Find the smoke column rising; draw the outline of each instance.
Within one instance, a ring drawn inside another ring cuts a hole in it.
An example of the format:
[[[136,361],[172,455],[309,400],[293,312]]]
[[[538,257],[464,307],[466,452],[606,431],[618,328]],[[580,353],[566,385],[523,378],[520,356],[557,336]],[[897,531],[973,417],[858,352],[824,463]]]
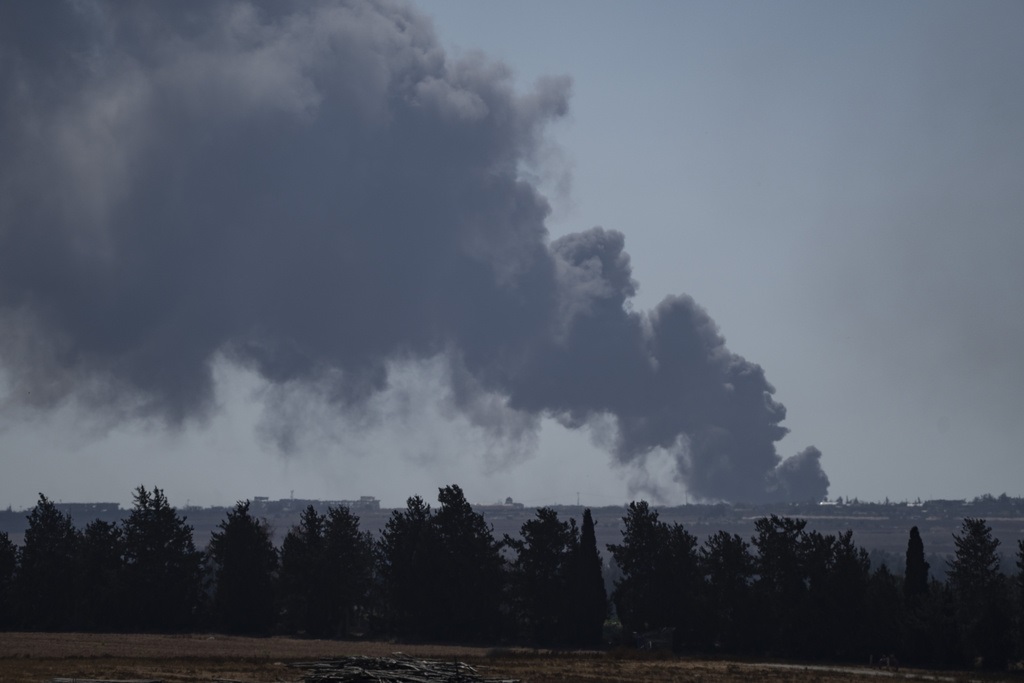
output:
[[[547,415],[574,429],[609,420],[615,426],[610,448],[619,463],[641,467],[652,452],[671,452],[679,480],[698,498],[753,501],[820,499],[829,485],[813,446],[784,461],[776,452],[785,413],[760,367],[730,352],[711,317],[688,296],[668,297],[652,311],[636,312],[629,303],[636,290],[622,233],[599,228],[549,241],[545,223],[550,205],[522,172],[541,156],[546,124],[567,114],[571,83],[566,77],[541,80],[527,93],[516,92],[509,69],[478,54],[452,60],[442,51],[429,20],[404,3],[352,2],[9,3],[0,6],[0,301],[0,360],[10,379],[8,402],[48,409],[73,398],[117,420],[156,419],[172,427],[206,418],[215,405],[212,363],[222,356],[255,372],[272,387],[301,388],[343,412],[357,410],[388,386],[388,366],[395,362],[444,361],[452,404],[476,425],[503,439],[527,439]]]

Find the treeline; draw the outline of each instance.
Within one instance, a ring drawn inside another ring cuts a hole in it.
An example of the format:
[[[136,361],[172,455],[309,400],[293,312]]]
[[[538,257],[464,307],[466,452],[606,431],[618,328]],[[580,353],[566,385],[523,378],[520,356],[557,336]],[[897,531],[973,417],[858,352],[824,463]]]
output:
[[[277,549],[268,524],[251,513],[249,502],[239,502],[218,526],[204,552],[195,547],[191,528],[158,488],[139,487],[133,494],[133,507],[120,525],[96,519],[78,531],[71,518],[42,494],[28,516],[23,545],[17,547],[6,533],[0,533],[0,628],[9,630],[175,632],[213,629],[246,634],[290,633],[316,637],[383,636],[436,641],[497,642],[504,640],[579,647],[601,646],[607,603],[591,513],[585,510],[581,526],[546,509],[524,525],[518,538],[495,539],[492,528],[472,508],[457,485],[440,488],[436,510],[419,497],[410,498],[405,509],[394,511],[378,539],[360,529],[359,518],[346,507],[330,507],[324,515],[310,505]]]
[[[513,537],[495,538],[491,526],[471,508],[458,485],[440,488],[436,510],[419,497],[410,498],[405,509],[394,511],[377,539],[360,529],[358,518],[348,508],[306,509],[277,549],[268,526],[242,501],[229,511],[203,552],[194,547],[192,529],[159,489],[137,488],[131,512],[119,525],[97,520],[80,530],[44,495],[31,512],[21,548],[0,533],[0,628],[24,630],[165,631],[219,630],[253,634],[289,633],[318,637],[368,636],[455,642],[509,642],[572,647],[651,643],[654,631],[677,651],[864,662],[871,656],[895,656],[905,663],[942,668],[980,666],[1000,668],[1024,656],[1024,541],[1017,544],[1017,571],[1012,577],[1001,573],[998,542],[983,519],[964,519],[945,583],[931,579],[917,527],[911,529],[902,574],[883,565],[872,572],[867,552],[854,543],[851,532],[827,534],[807,530],[805,520],[774,516],[757,519],[751,541],[722,531],[701,542],[681,525],[664,523],[646,502],[632,502],[624,516],[621,542],[607,547],[618,574],[611,597],[606,595],[591,511],[585,510],[580,524],[543,507]]]

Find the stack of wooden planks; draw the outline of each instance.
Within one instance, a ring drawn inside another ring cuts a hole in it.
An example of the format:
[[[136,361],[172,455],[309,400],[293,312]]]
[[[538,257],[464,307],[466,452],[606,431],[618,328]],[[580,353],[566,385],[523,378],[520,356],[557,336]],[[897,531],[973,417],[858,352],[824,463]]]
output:
[[[513,679],[488,678],[482,676],[471,666],[462,662],[421,659],[413,658],[396,652],[390,657],[351,656],[313,662],[298,662],[290,665],[305,671],[304,683],[520,683]]]

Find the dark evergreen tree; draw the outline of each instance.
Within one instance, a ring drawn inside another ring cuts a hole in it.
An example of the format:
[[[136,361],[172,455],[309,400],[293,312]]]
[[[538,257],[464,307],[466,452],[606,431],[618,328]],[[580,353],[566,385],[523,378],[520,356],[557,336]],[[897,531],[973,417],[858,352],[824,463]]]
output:
[[[755,521],[755,535],[751,541],[757,549],[757,579],[754,585],[755,597],[759,604],[760,632],[766,635],[768,651],[780,654],[792,655],[799,654],[806,631],[801,620],[801,613],[805,602],[808,585],[805,570],[805,520],[772,515]]]
[[[707,641],[702,629],[706,621],[706,616],[701,612],[703,582],[697,550],[698,539],[677,522],[669,527],[668,555],[670,580],[667,596],[672,616],[671,624],[676,630],[673,647],[677,649],[683,646],[701,646]]]
[[[903,660],[906,651],[903,638],[905,614],[902,594],[904,582],[890,571],[887,565],[883,564],[872,573],[868,582],[864,598],[865,617],[861,625],[862,632],[860,640],[869,655],[878,658],[884,655],[896,655]]]
[[[78,577],[77,559],[80,536],[68,515],[60,511],[52,501],[40,493],[39,501],[28,516],[28,524],[20,554],[20,564],[16,579],[16,590],[18,602],[18,621],[21,627],[30,630],[67,630],[74,626]]]
[[[948,668],[961,667],[967,663],[961,643],[961,635],[958,624],[956,600],[950,586],[933,579],[929,585],[928,592],[917,609],[906,612],[904,645],[906,654],[906,661],[914,664],[936,668]]]
[[[17,566],[18,554],[17,546],[11,541],[7,532],[0,532],[0,630],[6,630],[14,627],[14,580]]]
[[[459,486],[452,485],[439,489],[439,509],[432,519],[441,571],[434,589],[437,605],[436,636],[443,639],[480,641],[492,640],[498,635],[502,623],[500,610],[504,580],[501,544],[494,539],[492,529],[480,514],[473,511]]]
[[[904,598],[909,606],[914,607],[927,593],[929,578],[928,574],[930,566],[925,560],[924,546],[917,526],[913,526],[910,531],[907,549],[903,589]]]
[[[364,627],[368,619],[373,572],[373,542],[371,534],[360,531],[358,516],[352,514],[346,506],[328,508],[324,533],[324,551],[325,573],[327,581],[322,599],[328,604],[331,631],[341,635],[350,635]]]
[[[326,518],[310,505],[301,513],[299,524],[289,531],[282,544],[280,578],[286,626],[290,631],[305,633],[312,636],[324,636],[330,633],[331,614],[324,596],[330,580],[324,560],[325,544]]]
[[[214,616],[221,628],[230,633],[267,633],[273,628],[276,616],[275,588],[278,558],[267,523],[252,516],[249,501],[239,501],[212,534],[208,554],[210,560],[214,566],[215,588],[213,603]]]
[[[1024,539],[1019,539],[1017,545],[1016,561],[1017,573],[1015,578],[1016,586],[1016,596],[1017,644],[1017,654],[1019,658],[1024,658]]]
[[[651,629],[671,626],[673,620],[667,598],[670,591],[670,570],[666,555],[668,546],[668,526],[659,520],[657,511],[651,509],[646,501],[632,501],[623,519],[622,544],[609,544],[608,549],[621,573],[621,578],[615,582],[612,598],[619,618],[627,633],[640,633]]]
[[[965,663],[975,663],[994,669],[1005,666],[1010,650],[1010,617],[1007,607],[1008,587],[999,570],[1000,562],[998,552],[999,540],[992,537],[992,530],[983,519],[965,518],[959,534],[953,534],[956,550],[954,558],[949,565],[948,580],[954,601],[960,642]]]
[[[150,491],[140,485],[133,494],[134,505],[122,526],[125,553],[124,590],[127,624],[132,630],[153,631],[179,631],[193,628],[199,616],[202,592],[202,554],[194,547],[193,530],[169,503],[162,490],[155,487]]]
[[[581,647],[597,647],[603,643],[603,628],[608,612],[608,600],[602,571],[603,563],[597,546],[594,520],[590,508],[583,510],[582,526],[570,583],[570,591],[573,598],[573,603],[570,613],[574,622],[573,631],[573,643]]]
[[[418,496],[408,498],[406,510],[394,510],[384,528],[377,546],[377,555],[381,589],[386,620],[385,627],[395,633],[407,636],[425,636],[435,617],[435,605],[434,586],[444,568],[438,560],[432,509]]]
[[[612,598],[623,627],[627,632],[638,633],[664,628],[676,628],[674,646],[700,639],[696,629],[703,619],[698,613],[701,584],[701,575],[696,552],[697,540],[679,524],[669,525],[659,520],[657,512],[651,509],[646,501],[630,503],[624,521],[622,544],[608,546],[622,574],[616,583]]]
[[[728,652],[743,652],[751,649],[756,637],[750,591],[750,584],[754,571],[754,559],[749,550],[749,546],[740,536],[720,531],[708,538],[700,550],[700,564],[706,583],[705,595],[708,606],[704,611],[707,616],[705,640],[707,644]]]
[[[560,520],[553,509],[544,507],[537,510],[536,517],[523,523],[518,539],[505,535],[505,544],[516,554],[511,569],[513,601],[522,633],[536,645],[547,646],[572,640],[575,625],[573,615],[575,592],[577,588],[575,572],[579,547],[578,533],[574,525]]]
[[[866,651],[861,638],[863,634],[865,596],[870,576],[870,563],[868,553],[853,542],[852,531],[848,530],[835,536],[812,532],[805,535],[805,557],[808,586],[806,616],[802,624],[806,631],[804,641],[807,645],[804,655],[836,660],[860,660]]]
[[[124,598],[122,590],[125,551],[121,529],[114,523],[96,519],[87,525],[82,535],[79,564],[82,587],[79,595],[81,628],[98,632],[116,630],[124,625]]]

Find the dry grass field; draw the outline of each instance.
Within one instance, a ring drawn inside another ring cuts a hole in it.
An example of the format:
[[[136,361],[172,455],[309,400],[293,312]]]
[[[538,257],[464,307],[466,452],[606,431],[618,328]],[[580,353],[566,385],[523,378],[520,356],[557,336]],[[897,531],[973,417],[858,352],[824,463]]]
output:
[[[969,678],[912,671],[889,672],[866,668],[820,667],[740,662],[703,661],[663,656],[640,657],[634,654],[582,653],[541,653],[525,650],[491,650],[482,648],[366,642],[354,642],[273,638],[246,638],[210,635],[163,636],[159,635],[0,633],[0,683],[43,683],[57,677],[118,680],[158,679],[170,683],[190,681],[301,682],[301,672],[287,663],[348,655],[386,656],[398,651],[414,657],[463,661],[477,668],[482,676],[516,678],[526,683],[663,683],[683,681],[714,683],[729,681],[764,681],[780,683],[834,683],[860,681],[914,680],[960,681]]]

